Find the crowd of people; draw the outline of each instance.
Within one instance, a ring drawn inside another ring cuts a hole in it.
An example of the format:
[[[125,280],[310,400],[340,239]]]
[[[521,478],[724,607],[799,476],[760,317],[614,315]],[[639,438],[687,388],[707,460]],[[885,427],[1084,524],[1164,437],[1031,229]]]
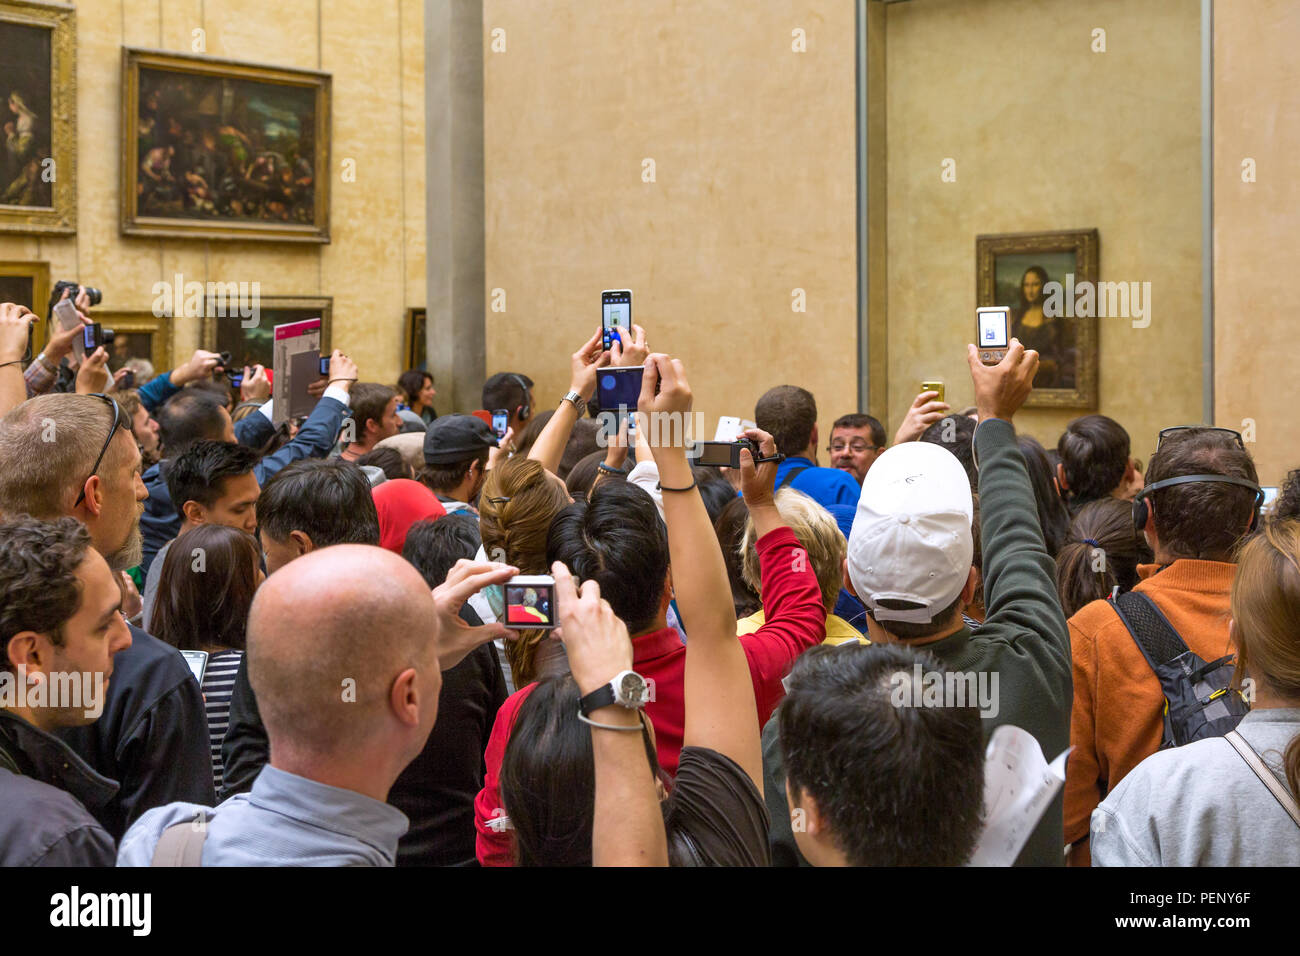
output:
[[[771,387],[756,402],[737,468],[702,467],[674,423],[690,419],[698,371],[648,345],[644,328],[603,350],[599,331],[568,356],[569,390],[551,405],[522,371],[490,376],[475,414],[437,414],[433,376],[410,369],[395,386],[363,380],[356,362],[334,350],[305,420],[277,419],[266,369],[250,368],[232,389],[217,354],[200,350],[183,364],[127,389],[102,348],[77,360],[72,332],[53,331],[41,355],[29,355],[30,311],[0,303],[0,803],[0,864],[95,866],[284,865],[965,865],[973,860],[987,821],[985,766],[989,735],[1004,725],[1030,734],[1048,761],[1069,750],[1064,783],[1020,847],[1016,865],[1298,865],[1300,854],[1300,469],[1268,509],[1247,443],[1230,429],[1170,423],[1143,469],[1121,424],[1099,413],[1074,419],[1052,445],[1016,432],[1014,422],[1040,370],[1038,354],[1015,341],[996,366],[967,351],[975,405],[955,412],[932,390],[918,394],[889,442],[881,419],[858,411],[839,416],[823,439],[814,394],[794,384]],[[554,578],[530,593],[559,627],[506,627],[505,584],[520,575]],[[597,409],[597,372],[610,365],[643,368],[636,409]],[[995,699],[933,699],[916,682],[952,687],[968,676]],[[86,323],[92,319],[87,297],[67,289]]]

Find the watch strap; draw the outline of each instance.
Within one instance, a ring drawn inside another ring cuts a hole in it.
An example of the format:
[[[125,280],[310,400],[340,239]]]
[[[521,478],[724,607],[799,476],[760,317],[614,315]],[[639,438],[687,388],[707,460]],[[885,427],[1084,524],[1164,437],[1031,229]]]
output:
[[[571,402],[580,415],[585,411],[586,402],[576,390],[571,390],[564,396],[562,400]]]
[[[580,699],[580,710],[584,716],[589,716],[594,711],[615,704],[616,698],[613,682],[612,681]]]

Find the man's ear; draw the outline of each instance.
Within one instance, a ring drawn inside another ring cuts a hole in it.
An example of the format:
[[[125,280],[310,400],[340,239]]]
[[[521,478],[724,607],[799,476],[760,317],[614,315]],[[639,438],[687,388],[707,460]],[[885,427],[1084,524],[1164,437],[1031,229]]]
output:
[[[1069,488],[1064,469],[1063,464],[1059,463],[1056,466],[1056,472],[1055,477],[1059,493],[1063,495]]]
[[[183,504],[181,509],[183,517],[189,522],[194,525],[200,525],[206,523],[206,509],[196,501],[192,500],[188,500]]]
[[[90,477],[83,486],[84,496],[81,505],[91,517],[97,518],[101,516],[103,511],[103,479],[97,474]]]
[[[11,637],[7,643],[5,648],[8,659],[15,668],[21,665],[25,666],[29,672],[42,667],[39,636],[36,632],[28,630],[19,632]]]
[[[859,597],[852,583],[847,562],[847,557],[842,560],[842,576],[844,589],[856,598]]]
[[[312,552],[315,547],[309,535],[304,532],[297,530],[290,531],[287,543],[295,549],[297,558]]]
[[[972,565],[966,583],[963,587],[961,594],[961,602],[963,606],[970,604],[973,599],[978,587],[980,580],[980,573],[979,569]]]
[[[1154,500],[1151,496],[1144,499],[1147,505],[1147,520],[1142,530],[1149,535],[1154,537],[1156,533],[1155,517],[1156,509]]]
[[[416,679],[417,673],[414,668],[407,668],[400,673],[393,682],[390,692],[390,709],[399,722],[410,727],[419,726],[421,702]]]
[[[815,422],[811,431],[810,442],[815,449],[819,444],[819,433],[817,424]]]
[[[820,836],[825,830],[825,822],[812,795],[801,789],[794,789],[787,776],[785,783],[787,802],[791,810],[791,822],[792,828],[797,825],[811,837]]]

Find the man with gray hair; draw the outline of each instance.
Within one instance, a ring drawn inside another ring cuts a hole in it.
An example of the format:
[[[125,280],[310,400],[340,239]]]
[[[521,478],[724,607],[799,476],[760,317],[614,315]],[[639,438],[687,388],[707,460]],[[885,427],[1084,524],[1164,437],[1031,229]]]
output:
[[[472,627],[457,616],[467,597],[487,585],[504,583],[517,569],[502,565],[460,561],[432,596],[420,574],[406,561],[380,547],[344,544],[313,551],[280,569],[260,587],[248,623],[248,672],[270,740],[270,759],[248,792],[235,795],[214,809],[182,802],[149,812],[133,826],[121,843],[117,865],[300,866],[394,866],[398,841],[408,828],[408,817],[385,801],[400,772],[422,751],[436,719],[442,672],[460,662],[472,649],[504,633],[501,624]]]
[[[0,419],[0,514],[11,517],[24,514],[47,521],[68,515],[86,526],[92,545],[115,573],[139,564],[141,547],[139,519],[147,493],[141,479],[141,455],[130,429],[130,418],[107,396],[56,393],[27,400]],[[144,811],[179,799],[213,799],[206,715],[199,687],[180,652],[133,626],[131,646],[117,655],[101,718],[94,724],[62,731],[62,738],[98,773],[121,784],[116,795],[95,812],[105,829],[116,838]]]

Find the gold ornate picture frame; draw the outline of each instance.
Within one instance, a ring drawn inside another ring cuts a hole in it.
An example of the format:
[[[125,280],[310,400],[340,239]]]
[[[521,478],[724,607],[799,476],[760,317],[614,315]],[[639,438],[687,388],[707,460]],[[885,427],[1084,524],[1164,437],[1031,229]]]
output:
[[[40,318],[32,327],[32,342],[33,356],[39,353],[48,339],[45,318],[50,292],[50,270],[48,262],[26,261],[0,261],[0,302],[15,302],[28,308]]]
[[[1096,292],[1099,273],[1099,232],[1095,229],[1046,232],[984,235],[976,236],[977,306],[1009,306],[1011,332],[1026,348],[1039,350],[1041,364],[1025,407],[1096,409],[1099,397],[1098,373],[1099,347],[1097,313],[1076,316],[1074,291],[1089,283]]]
[[[151,311],[129,311],[107,310],[96,307],[89,314],[90,319],[100,323],[103,328],[114,332],[114,341],[105,347],[109,350],[109,369],[115,372],[130,358],[147,358],[157,375],[174,368],[173,353],[173,319],[169,316],[155,316]],[[137,381],[137,386],[145,383]]]
[[[74,7],[68,4],[19,0],[0,0],[0,113],[0,231],[41,235],[70,235],[76,232],[76,44]]]
[[[200,347],[213,351],[230,351],[236,366],[259,364],[271,369],[274,326],[317,317],[321,319],[321,352],[327,354],[331,349],[332,297],[292,296],[259,296],[256,302],[243,302],[236,305],[229,301],[209,296],[206,300],[200,331]],[[255,316],[246,318],[256,308]]]
[[[120,226],[123,235],[137,236],[316,243],[329,243],[331,79],[328,73],[256,65],[230,60],[124,47],[122,63],[122,183]]]

